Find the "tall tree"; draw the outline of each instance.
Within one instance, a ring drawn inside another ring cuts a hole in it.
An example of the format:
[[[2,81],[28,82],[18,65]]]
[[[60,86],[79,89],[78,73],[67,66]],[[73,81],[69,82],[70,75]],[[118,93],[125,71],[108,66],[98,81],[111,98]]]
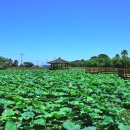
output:
[[[127,50],[123,50],[121,53],[122,58],[127,57],[128,57],[128,51]]]
[[[123,67],[127,68],[129,63],[128,64],[129,60],[128,55],[128,51],[127,50],[123,50],[121,53],[122,59],[121,58],[122,67]]]

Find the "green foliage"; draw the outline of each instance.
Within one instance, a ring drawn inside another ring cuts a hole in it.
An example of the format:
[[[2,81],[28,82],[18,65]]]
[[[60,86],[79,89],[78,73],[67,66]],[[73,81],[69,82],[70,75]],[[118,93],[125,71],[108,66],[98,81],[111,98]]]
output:
[[[16,124],[15,123],[11,121],[7,121],[5,126],[5,130],[17,130]]]
[[[71,66],[74,67],[112,67],[119,68],[130,67],[130,58],[128,56],[128,52],[127,50],[123,50],[121,53],[121,57],[119,54],[117,54],[112,58],[111,59],[108,55],[104,54],[100,54],[97,56],[93,56],[88,60],[77,60],[70,63]]]
[[[112,62],[113,66],[114,67],[118,68],[122,66],[121,59],[121,58],[119,54],[116,54],[115,57],[112,58]]]
[[[93,127],[89,126],[91,127],[86,127],[82,129],[80,128],[82,127],[78,124],[76,124],[72,122],[66,121],[68,122],[64,122],[63,126],[66,130],[96,130],[96,127]]]
[[[7,118],[15,115],[14,111],[10,109],[11,110],[5,110],[2,114],[2,119],[9,119]]]
[[[125,125],[121,124],[119,124],[118,128],[121,130],[130,130],[130,126]]]
[[[35,65],[31,62],[24,62],[23,65],[25,67],[31,67]]]
[[[40,125],[44,126],[45,124],[45,120],[41,118],[39,119],[37,119],[33,121],[33,124],[36,125]]]
[[[0,56],[0,69],[2,69],[10,66],[10,59],[3,57]]]
[[[32,130],[62,130],[66,129],[81,130],[116,130],[123,127],[129,128],[129,119],[122,114],[127,110],[125,109],[130,109],[130,80],[124,80],[117,76],[119,75],[107,74],[89,74],[84,72],[83,70],[58,70],[54,71],[46,70],[1,70],[0,77],[0,129],[4,129],[11,125],[15,128],[19,129]],[[120,125],[121,123],[126,125],[124,126]]]
[[[18,65],[18,61],[16,60],[12,61],[14,60],[3,57],[0,56],[0,69],[4,69],[10,67],[17,67]]]
[[[96,130],[96,127],[84,127],[86,128],[82,129],[83,130]]]
[[[129,56],[128,55],[128,51],[127,50],[123,50],[121,53],[122,58]]]
[[[71,122],[65,122],[63,125],[64,128],[68,130],[80,130],[80,126],[81,127],[79,124],[75,124]]]
[[[12,62],[12,67],[18,67],[18,61],[16,60],[14,60],[13,64]]]

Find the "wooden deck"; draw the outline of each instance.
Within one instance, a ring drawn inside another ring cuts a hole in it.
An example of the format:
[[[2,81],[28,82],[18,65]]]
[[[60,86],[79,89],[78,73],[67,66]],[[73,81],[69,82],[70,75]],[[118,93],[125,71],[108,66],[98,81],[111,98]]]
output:
[[[119,76],[123,77],[124,78],[130,78],[130,68],[119,68],[118,71]]]
[[[97,73],[108,74],[118,74],[120,77],[125,78],[130,78],[130,68],[119,68],[105,67],[85,67],[86,74],[87,73],[93,73],[97,74],[95,73],[99,74]]]
[[[130,74],[126,74],[126,78],[130,78]]]
[[[117,74],[118,72],[116,68],[108,67],[85,67],[85,71],[88,73],[100,73],[113,74]]]

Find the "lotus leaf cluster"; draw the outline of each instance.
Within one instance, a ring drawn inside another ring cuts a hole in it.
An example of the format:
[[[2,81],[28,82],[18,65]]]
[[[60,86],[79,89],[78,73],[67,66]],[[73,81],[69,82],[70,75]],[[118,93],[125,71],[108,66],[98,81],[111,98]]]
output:
[[[53,70],[55,71],[47,70],[1,70],[0,73],[0,129],[3,130],[126,130],[130,130],[130,94],[130,80],[125,80],[121,78],[117,75],[111,74],[89,74],[82,70],[75,69],[73,70]]]

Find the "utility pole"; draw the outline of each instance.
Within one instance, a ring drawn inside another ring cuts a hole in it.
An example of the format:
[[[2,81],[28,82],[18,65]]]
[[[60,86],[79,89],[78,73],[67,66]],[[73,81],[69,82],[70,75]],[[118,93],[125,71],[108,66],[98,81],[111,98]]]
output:
[[[39,66],[38,64],[38,60],[35,62],[37,62],[36,65]]]
[[[21,67],[23,64],[23,55],[25,55],[21,53],[20,55],[21,57]]]

